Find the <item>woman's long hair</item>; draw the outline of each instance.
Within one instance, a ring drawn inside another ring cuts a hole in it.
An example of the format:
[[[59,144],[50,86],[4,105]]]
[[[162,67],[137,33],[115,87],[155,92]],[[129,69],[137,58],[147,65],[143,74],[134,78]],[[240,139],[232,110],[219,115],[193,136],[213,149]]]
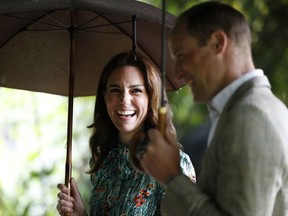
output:
[[[104,96],[106,91],[108,79],[113,72],[118,68],[126,66],[134,66],[140,70],[144,78],[145,88],[147,92],[149,101],[148,106],[148,113],[146,118],[144,121],[144,133],[146,133],[149,128],[156,128],[158,123],[158,109],[160,105],[161,95],[161,81],[160,74],[155,65],[146,58],[138,53],[132,52],[123,52],[113,57],[105,66],[100,78],[98,86],[95,106],[93,123],[88,128],[92,128],[92,133],[89,142],[90,149],[92,154],[91,167],[87,173],[91,174],[97,171],[110,150],[116,147],[119,141],[118,136],[118,131],[112,122],[108,114]],[[168,112],[167,113],[167,126],[171,134],[176,138],[176,133],[175,128],[172,122],[172,113],[171,108],[167,105]]]

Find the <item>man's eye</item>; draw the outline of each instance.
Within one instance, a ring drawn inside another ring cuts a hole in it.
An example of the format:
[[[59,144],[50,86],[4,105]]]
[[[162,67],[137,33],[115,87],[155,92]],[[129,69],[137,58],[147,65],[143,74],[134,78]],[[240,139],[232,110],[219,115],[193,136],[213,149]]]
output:
[[[176,56],[178,61],[179,60],[185,59],[183,58],[185,57],[184,54],[179,54]]]

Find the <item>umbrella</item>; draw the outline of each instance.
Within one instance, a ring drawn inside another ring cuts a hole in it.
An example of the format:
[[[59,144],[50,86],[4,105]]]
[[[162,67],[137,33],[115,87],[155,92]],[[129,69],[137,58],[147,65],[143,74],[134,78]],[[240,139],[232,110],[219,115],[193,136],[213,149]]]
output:
[[[95,95],[100,72],[107,60],[120,51],[131,49],[131,38],[133,37],[132,16],[136,14],[139,16],[137,20],[137,50],[147,55],[160,69],[161,63],[161,10],[145,3],[129,0],[27,0],[23,1],[17,0],[1,0],[0,5],[0,86],[63,95],[68,95],[69,66],[70,50],[70,29],[75,32],[75,77],[74,96],[82,96]],[[166,85],[168,90],[175,90],[182,86],[183,82],[174,80],[172,74],[174,67],[173,62],[167,54],[167,68]],[[174,15],[167,14],[166,28],[173,26]],[[71,24],[71,10],[74,10],[74,24]]]
[[[65,182],[67,186],[71,168],[73,100],[74,96],[87,96],[96,94],[98,80],[103,67],[110,58],[121,51],[135,49],[150,58],[160,69],[161,65],[161,10],[148,4],[132,0],[9,0],[1,0],[0,5],[0,86],[69,96],[68,111],[67,146]],[[172,72],[174,68],[173,62],[167,54],[166,89],[175,90],[182,86],[184,82],[173,79]],[[165,25],[167,29],[172,27],[175,17],[167,12]],[[137,40],[136,35],[137,28]]]

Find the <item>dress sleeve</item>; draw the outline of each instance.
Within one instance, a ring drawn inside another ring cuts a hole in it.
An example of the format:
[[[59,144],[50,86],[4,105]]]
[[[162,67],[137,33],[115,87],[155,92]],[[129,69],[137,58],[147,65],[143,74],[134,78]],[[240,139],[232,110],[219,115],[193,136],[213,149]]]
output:
[[[194,167],[189,156],[181,150],[180,151],[180,166],[182,170],[182,173],[189,177],[189,178],[192,182],[196,183],[196,175]]]

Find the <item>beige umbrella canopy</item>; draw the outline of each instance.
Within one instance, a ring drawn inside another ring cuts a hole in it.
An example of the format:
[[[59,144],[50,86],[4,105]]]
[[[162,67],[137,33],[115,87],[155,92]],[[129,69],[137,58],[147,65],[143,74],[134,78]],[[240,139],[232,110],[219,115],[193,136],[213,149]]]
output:
[[[63,95],[68,95],[69,72],[71,68],[70,57],[71,53],[70,46],[70,35],[72,31],[75,39],[74,46],[75,51],[72,64],[75,76],[74,96],[82,96],[95,95],[99,76],[103,67],[110,58],[119,52],[132,49],[133,27],[133,15],[139,15],[136,21],[137,39],[137,50],[148,56],[160,69],[161,65],[161,10],[150,5],[132,0],[43,0],[39,1],[31,0],[1,0],[0,5],[0,86]],[[183,82],[175,80],[172,75],[174,68],[173,62],[168,53],[167,57],[166,84],[167,90],[175,90],[182,86]],[[174,16],[166,13],[166,24],[168,32],[174,21]],[[71,11],[73,11],[73,22],[71,18]]]
[[[65,184],[69,187],[69,183],[72,161],[72,134],[73,100],[74,96],[85,96],[96,95],[97,84],[102,69],[111,57],[120,52],[135,49],[147,56],[160,68],[162,64],[162,56],[166,56],[165,82],[167,90],[176,90],[185,83],[173,79],[174,66],[169,54],[162,55],[162,47],[162,32],[169,34],[169,30],[172,26],[174,21],[174,15],[165,13],[165,32],[161,26],[162,10],[147,4],[132,0],[2,0],[0,4],[0,87],[5,87],[35,91],[69,96],[68,109],[67,145],[65,177]]]

